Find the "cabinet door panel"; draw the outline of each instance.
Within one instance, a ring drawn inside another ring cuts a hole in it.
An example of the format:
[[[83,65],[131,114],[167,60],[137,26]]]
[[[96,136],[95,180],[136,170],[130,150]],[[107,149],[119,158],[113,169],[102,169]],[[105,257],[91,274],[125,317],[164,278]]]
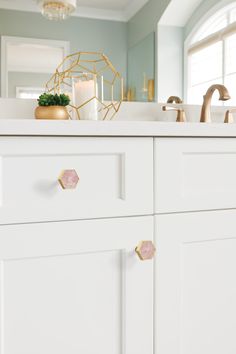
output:
[[[152,218],[137,218],[97,221],[63,222],[59,223],[4,226],[0,228],[0,328],[1,354],[63,354],[67,352],[74,354],[82,353],[87,354],[99,353],[106,354],[134,354],[153,354],[153,261],[141,262],[133,250],[142,238],[152,239],[153,225]]]
[[[236,140],[232,138],[159,138],[155,140],[155,177],[156,181],[155,196],[155,213],[191,211],[226,209],[236,208]]]
[[[157,314],[156,318],[157,324],[156,340],[157,354],[169,354],[173,353],[180,354],[207,354],[211,353],[218,354],[234,354],[236,350],[236,339],[235,335],[236,323],[236,222],[236,212],[231,210],[226,212],[211,212],[191,214],[178,214],[170,216],[164,215],[156,217],[156,241],[158,250],[157,263]]]

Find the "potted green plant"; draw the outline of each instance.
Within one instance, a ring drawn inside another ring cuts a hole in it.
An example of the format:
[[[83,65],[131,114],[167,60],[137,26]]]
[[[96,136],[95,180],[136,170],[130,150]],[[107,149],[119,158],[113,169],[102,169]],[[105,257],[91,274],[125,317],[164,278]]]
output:
[[[70,104],[70,99],[68,95],[62,94],[58,95],[58,94],[43,93],[39,98],[37,101],[38,101],[38,106],[35,110],[35,118],[38,119],[49,119],[62,120],[69,119],[69,115],[66,106]]]

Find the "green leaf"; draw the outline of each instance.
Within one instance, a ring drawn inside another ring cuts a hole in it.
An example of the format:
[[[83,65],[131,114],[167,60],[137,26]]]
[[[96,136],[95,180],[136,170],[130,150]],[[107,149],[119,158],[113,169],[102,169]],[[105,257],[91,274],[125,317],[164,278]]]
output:
[[[55,95],[47,93],[42,93],[44,94],[40,95],[37,101],[38,101],[39,106],[57,106],[55,105],[61,106],[65,106],[69,105],[70,101],[69,95],[61,94],[60,95],[56,94]]]

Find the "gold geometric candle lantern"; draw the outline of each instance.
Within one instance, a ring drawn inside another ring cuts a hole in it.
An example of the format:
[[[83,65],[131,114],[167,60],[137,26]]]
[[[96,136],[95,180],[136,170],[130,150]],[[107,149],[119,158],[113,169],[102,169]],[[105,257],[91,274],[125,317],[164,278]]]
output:
[[[123,80],[121,76],[114,67],[106,55],[98,52],[78,52],[67,56],[57,68],[53,75],[46,85],[46,90],[50,93],[59,94],[64,93],[69,95],[71,99],[71,103],[68,110],[71,119],[75,119],[108,120],[112,119],[119,109],[123,99]]]

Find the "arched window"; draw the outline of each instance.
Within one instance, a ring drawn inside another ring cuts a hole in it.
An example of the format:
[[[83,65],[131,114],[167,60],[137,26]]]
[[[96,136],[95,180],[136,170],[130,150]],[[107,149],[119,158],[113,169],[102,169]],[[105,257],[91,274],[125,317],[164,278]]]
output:
[[[218,11],[205,22],[201,26],[192,37],[187,49],[187,64],[188,68],[187,77],[187,103],[196,104],[202,103],[202,96],[210,85],[217,83],[224,84],[228,89],[231,95],[232,101],[231,99],[230,104],[236,105],[236,1]],[[214,104],[220,104],[216,97],[214,100]]]

